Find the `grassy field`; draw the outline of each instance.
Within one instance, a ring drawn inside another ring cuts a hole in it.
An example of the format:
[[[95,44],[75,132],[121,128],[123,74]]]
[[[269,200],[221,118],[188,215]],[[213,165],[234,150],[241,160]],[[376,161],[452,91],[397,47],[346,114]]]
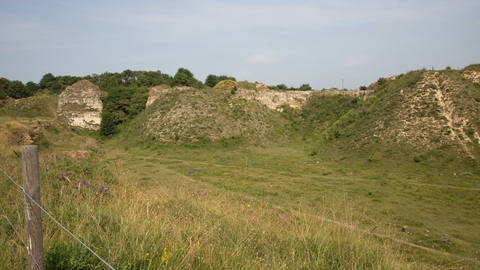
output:
[[[332,158],[307,155],[307,146],[291,145],[270,147],[196,148],[175,146],[119,147],[116,140],[102,145],[106,152],[96,154],[90,160],[74,161],[45,151],[41,151],[42,181],[42,205],[117,269],[435,269],[480,269],[476,259],[480,244],[475,224],[479,223],[477,198],[480,193],[479,175],[450,175],[401,173],[396,169],[351,168]],[[104,269],[103,265],[44,216],[44,244],[48,269]],[[25,268],[26,258],[25,249],[6,221],[2,218],[2,246],[7,247],[0,259],[8,269]],[[2,180],[3,207],[21,235],[23,231],[22,198],[12,185]],[[19,158],[9,153],[1,166],[16,179],[20,179]],[[409,226],[409,233],[402,232],[402,226]],[[442,235],[449,239],[448,244],[441,241]]]
[[[100,138],[96,133],[79,130],[58,123],[55,96],[40,96],[16,101],[0,108],[0,168],[17,182],[21,182],[21,144],[37,144],[40,150],[42,205],[56,218],[116,269],[479,269],[480,225],[480,173],[477,160],[460,155],[458,144],[434,145],[429,150],[396,140],[385,132],[383,139],[373,134],[380,122],[386,127],[399,119],[394,109],[403,104],[399,91],[415,85],[422,79],[420,70],[407,74],[395,81],[379,80],[374,86],[376,94],[364,101],[352,96],[314,97],[301,111],[267,112],[259,104],[225,103],[223,111],[212,109],[220,104],[218,90],[174,94],[164,101],[165,112],[195,112],[188,125],[178,116],[156,121],[148,120],[153,108],[141,113],[127,125],[119,127],[120,133],[112,138]],[[27,258],[24,243],[23,196],[3,173],[0,177],[0,203],[2,210],[0,221],[0,269],[25,269]],[[44,215],[44,244],[47,269],[107,269],[103,264]],[[465,90],[464,112],[472,113],[468,119],[476,119],[477,101],[472,96],[478,85]],[[207,135],[223,134],[218,128],[226,126],[231,130],[241,127],[249,130],[245,134],[211,139]],[[65,155],[73,150],[90,150],[90,158],[73,160]],[[149,134],[143,127],[147,123],[157,128],[158,134]],[[225,123],[212,124],[210,118],[218,120],[220,115],[225,116]],[[255,129],[249,129],[252,119],[264,119],[255,124]],[[269,132],[259,134],[266,123],[271,125]],[[472,153],[478,155],[479,145],[471,145]],[[211,115],[202,113],[211,106]],[[205,135],[198,137],[199,127]]]

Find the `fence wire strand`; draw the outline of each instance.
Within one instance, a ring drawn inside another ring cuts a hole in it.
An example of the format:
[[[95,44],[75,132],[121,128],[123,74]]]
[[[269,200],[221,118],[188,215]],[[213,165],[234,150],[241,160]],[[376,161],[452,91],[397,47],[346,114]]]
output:
[[[8,217],[2,206],[0,204],[0,208],[3,213],[4,218],[5,218],[12,228],[19,240],[21,241],[27,252],[27,255],[30,255],[38,269],[41,270],[42,270],[35,258],[35,257],[28,252],[28,249],[25,242],[22,239],[14,226]]]
[[[115,268],[108,263],[95,252],[90,248],[83,242],[72,233],[58,221],[39,204],[28,194],[25,192],[24,188],[17,183],[1,168],[0,169],[7,177],[12,183],[22,190],[23,194],[26,196],[37,206],[51,219],[63,230],[66,232],[73,238],[82,245],[89,251],[94,255],[104,264],[108,267],[113,270],[115,270]],[[39,265],[35,262],[37,266]]]

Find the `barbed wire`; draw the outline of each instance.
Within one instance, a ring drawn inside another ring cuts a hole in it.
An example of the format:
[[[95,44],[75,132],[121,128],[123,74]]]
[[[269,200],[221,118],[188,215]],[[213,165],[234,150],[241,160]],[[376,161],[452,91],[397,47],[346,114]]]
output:
[[[5,218],[12,228],[19,240],[20,240],[27,251],[27,255],[30,255],[38,269],[41,270],[43,269],[39,266],[39,265],[34,256],[29,253],[26,244],[22,239],[17,231],[15,227],[12,223],[8,217],[8,216],[1,205],[0,204],[0,208],[3,213],[4,218]]]
[[[73,238],[82,245],[89,251],[94,255],[104,264],[108,267],[113,270],[115,270],[115,268],[108,263],[89,247],[82,241],[72,233],[58,221],[47,211],[39,204],[28,194],[25,192],[24,188],[17,183],[0,167],[0,169],[7,177],[12,183],[22,190],[23,194],[26,196],[37,206],[51,219],[63,230],[66,232]]]

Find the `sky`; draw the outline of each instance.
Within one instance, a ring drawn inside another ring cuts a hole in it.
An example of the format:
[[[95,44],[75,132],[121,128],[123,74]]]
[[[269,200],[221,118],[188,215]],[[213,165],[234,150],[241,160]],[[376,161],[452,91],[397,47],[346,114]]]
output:
[[[462,68],[473,63],[480,63],[480,0],[352,0],[318,1],[250,0],[237,1],[197,0],[156,1],[142,0],[85,0],[81,1],[39,0],[0,0],[0,76],[12,80],[39,82],[44,74],[83,76],[107,72],[121,72],[127,69],[133,70],[160,71],[174,76],[179,67],[188,68],[198,80],[204,81],[209,74],[233,76],[239,81],[243,80],[263,82],[268,85],[284,84],[292,88],[308,83],[315,89],[334,87],[352,89],[375,82],[380,77],[388,77],[418,69]]]

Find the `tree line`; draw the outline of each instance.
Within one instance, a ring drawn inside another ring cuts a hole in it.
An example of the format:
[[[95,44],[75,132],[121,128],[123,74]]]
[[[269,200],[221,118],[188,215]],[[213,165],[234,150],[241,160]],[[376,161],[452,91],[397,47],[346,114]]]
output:
[[[122,86],[133,87],[149,87],[164,84],[171,87],[180,86],[186,86],[201,89],[208,87],[213,87],[219,82],[223,80],[231,80],[236,81],[235,77],[220,75],[209,74],[203,82],[196,79],[191,71],[185,68],[179,68],[177,72],[173,77],[160,71],[134,71],[127,69],[120,73],[105,72],[101,74],[93,74],[81,77],[68,75],[64,76],[55,76],[51,73],[45,74],[38,83],[31,81],[24,83],[18,80],[12,80],[2,77],[0,79],[0,101],[9,97],[15,99],[29,97],[34,95],[38,92],[48,89],[48,92],[52,94],[59,94],[68,86],[82,79],[86,79],[100,87],[104,91],[108,92],[110,88]],[[302,84],[299,88],[291,87],[287,87],[285,84],[271,85],[267,87],[272,90],[281,90],[285,91],[292,90],[312,90],[309,84]]]
[[[204,82],[197,79],[191,71],[185,68],[179,68],[173,77],[160,71],[133,71],[128,69],[121,72],[105,72],[101,74],[93,74],[82,77],[78,76],[55,76],[51,73],[45,74],[38,83],[30,81],[25,84],[18,80],[9,80],[5,78],[0,78],[0,101],[8,98],[12,98],[16,99],[30,97],[41,91],[46,91],[50,94],[60,94],[64,89],[80,80],[84,79],[88,80],[99,87],[104,93],[102,96],[103,107],[102,114],[102,121],[100,125],[100,133],[105,136],[111,136],[119,132],[124,124],[129,122],[133,117],[145,109],[149,88],[156,85],[166,85],[172,87],[184,86],[198,89],[202,89],[208,87],[213,87],[219,82],[223,80],[229,80],[236,81],[235,77],[211,74],[207,76]],[[288,88],[283,84],[275,86],[270,86],[269,89],[280,90],[299,90],[294,88]],[[308,84],[302,84],[299,89],[302,90],[312,90]]]

